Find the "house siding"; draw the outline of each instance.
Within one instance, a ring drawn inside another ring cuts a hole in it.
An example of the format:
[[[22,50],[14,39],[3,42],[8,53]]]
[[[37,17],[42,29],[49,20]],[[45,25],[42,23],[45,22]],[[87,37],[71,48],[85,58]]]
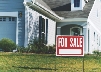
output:
[[[101,50],[100,47],[101,49],[101,46],[99,46],[99,41],[98,43],[99,39],[99,36],[101,38],[101,31],[100,33],[101,29],[101,7],[100,9],[101,5],[101,1],[99,0],[95,0],[95,1],[92,8],[88,17],[88,22],[90,25],[89,30],[90,28],[90,38],[89,36],[90,44],[89,42],[90,46],[89,44],[90,48],[90,53],[92,53],[92,51],[96,50]],[[94,39],[94,31],[95,33],[95,42]],[[97,36],[98,34],[98,38],[97,40]],[[101,41],[101,39],[99,40]]]
[[[16,19],[15,17],[15,21],[9,21],[9,17],[5,17],[6,19],[6,21],[0,21],[0,40],[3,38],[9,38],[15,42],[16,42]]]
[[[99,0],[95,0],[95,1],[89,15],[88,19],[90,19],[96,28],[100,31],[101,31],[101,1]]]
[[[88,32],[90,33],[89,36],[89,42],[90,40],[89,46],[89,50],[91,54],[94,50],[101,50],[101,46],[99,46],[99,39],[101,41],[101,35],[97,32],[95,28],[91,25],[89,28],[90,31]],[[95,38],[94,35],[94,31],[95,33]],[[98,34],[98,39],[97,37]],[[95,40],[95,41],[94,42],[94,40]],[[100,38],[99,38],[99,37],[100,37]]]
[[[15,40],[18,40],[18,45],[20,46],[24,46],[24,39],[25,33],[24,35],[25,31],[24,33],[25,23],[25,9],[23,3],[24,0],[14,0],[16,1],[12,0],[0,0],[0,12],[17,12],[21,11],[22,13],[22,17],[19,17],[18,20],[18,39]],[[17,15],[16,17],[18,17]],[[11,16],[12,16],[12,15],[11,14]]]
[[[27,46],[27,45],[31,39],[34,39],[34,37],[38,37],[39,35],[39,16],[42,16],[40,17],[45,19],[45,27],[46,25],[46,19],[48,19],[48,32],[47,36],[48,34],[47,39],[48,42],[47,43],[48,45],[52,45],[55,44],[55,32],[56,26],[56,22],[45,16],[41,14],[36,11],[29,8],[27,10],[26,8],[25,14],[26,12],[25,21],[26,23],[25,28],[26,26],[25,30],[25,32],[26,30],[25,35],[28,35],[24,38],[26,39],[25,43],[26,41],[25,46]],[[46,29],[45,30],[46,32]],[[36,31],[37,31],[37,32],[36,33]],[[45,32],[45,34],[46,34],[46,33]],[[46,37],[46,36],[45,35],[45,37]]]

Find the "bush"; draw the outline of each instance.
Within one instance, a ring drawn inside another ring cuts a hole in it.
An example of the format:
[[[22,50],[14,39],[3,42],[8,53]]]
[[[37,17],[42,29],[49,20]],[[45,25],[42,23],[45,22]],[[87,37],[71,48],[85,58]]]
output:
[[[46,49],[46,45],[42,42],[44,40],[34,39],[31,41],[30,40],[29,46],[28,46],[30,50],[30,52],[39,53],[45,53]]]
[[[99,50],[94,50],[93,53],[96,57],[100,55],[100,54]]]
[[[54,54],[56,51],[55,45],[51,46],[48,46],[48,53],[50,54]]]
[[[42,54],[43,52],[43,54],[52,53],[50,54],[55,53],[55,49],[54,46],[45,46],[47,45],[43,43],[43,40],[33,39],[34,40],[30,41],[29,46],[28,44],[29,52],[41,54],[40,53]]]
[[[3,38],[0,42],[0,48],[5,52],[9,52],[15,49],[16,49],[16,45],[12,40],[5,38]]]

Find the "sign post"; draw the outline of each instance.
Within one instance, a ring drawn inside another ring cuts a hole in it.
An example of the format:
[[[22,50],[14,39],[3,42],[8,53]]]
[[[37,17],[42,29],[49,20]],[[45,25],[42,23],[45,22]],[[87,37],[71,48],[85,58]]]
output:
[[[56,40],[56,56],[84,56],[84,40],[84,36],[75,36],[61,35],[57,35]],[[83,58],[83,72],[84,72],[84,57]]]

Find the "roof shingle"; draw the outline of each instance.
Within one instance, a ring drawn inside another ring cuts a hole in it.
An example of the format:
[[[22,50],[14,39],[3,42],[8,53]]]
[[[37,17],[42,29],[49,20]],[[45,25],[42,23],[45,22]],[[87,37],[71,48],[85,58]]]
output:
[[[48,6],[58,15],[65,18],[88,18],[90,12],[95,0],[89,0],[89,2],[85,4],[85,5],[83,9],[84,10],[72,11],[71,10],[71,2],[70,4],[71,0],[42,0],[46,3],[47,3]]]

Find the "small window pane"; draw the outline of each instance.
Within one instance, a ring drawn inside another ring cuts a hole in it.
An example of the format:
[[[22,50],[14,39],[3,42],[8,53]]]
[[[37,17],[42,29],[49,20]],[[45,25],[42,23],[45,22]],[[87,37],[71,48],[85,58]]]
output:
[[[80,0],[74,0],[74,7],[80,7]]]
[[[80,35],[80,28],[73,28],[72,31],[72,35],[78,35],[76,36]]]
[[[15,21],[15,19],[16,18],[12,17],[12,21]]]
[[[9,17],[9,21],[11,21],[11,17]]]
[[[95,40],[95,31],[94,33],[94,42]]]
[[[3,17],[3,21],[6,21],[6,19],[7,18]]]
[[[2,17],[0,17],[0,21],[2,21]]]

